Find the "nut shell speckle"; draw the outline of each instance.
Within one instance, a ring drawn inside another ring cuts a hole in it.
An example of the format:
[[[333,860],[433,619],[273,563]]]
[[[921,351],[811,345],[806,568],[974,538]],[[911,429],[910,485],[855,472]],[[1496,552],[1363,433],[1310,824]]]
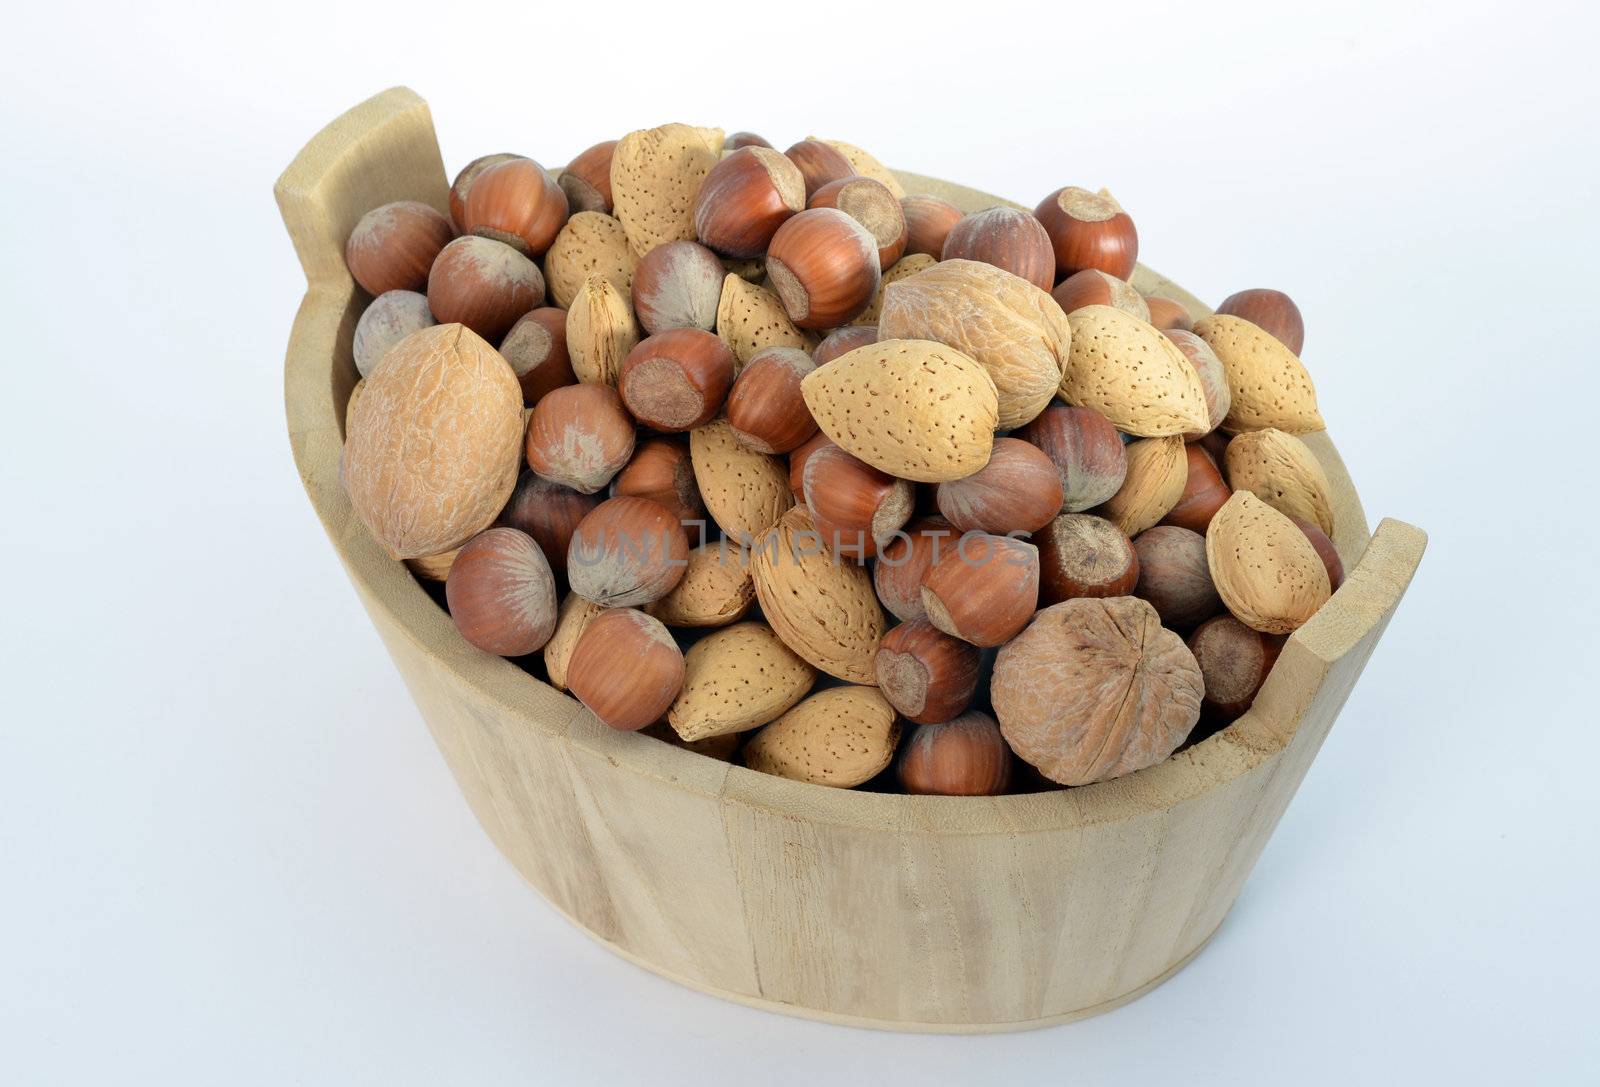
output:
[[[662,243],[677,240],[695,240],[693,205],[702,181],[719,160],[723,137],[722,131],[669,123],[656,128],[632,132],[619,141],[612,153],[610,173],[614,215],[622,224],[635,254],[642,257]]]
[[[668,713],[668,721],[680,739],[691,741],[754,729],[773,721],[805,697],[817,677],[813,668],[787,647],[765,623],[744,622],[713,632],[693,645],[685,655],[686,681]]]
[[[844,686],[821,691],[807,698],[753,737],[744,750],[745,764],[752,770],[825,786],[850,788],[870,780],[889,766],[899,740],[900,728],[894,710],[875,688]]]
[[[1332,594],[1328,570],[1308,538],[1290,519],[1247,491],[1236,491],[1212,519],[1206,534],[1206,551],[1213,581],[1228,610],[1243,623],[1265,634],[1289,634],[1310,619]]]
[[[1172,342],[1150,325],[1112,307],[1091,304],[1068,316],[1072,331],[1071,351],[1060,388],[1061,397],[1070,404],[1092,408],[1108,418],[1120,431],[1144,438],[1177,435],[1209,429],[1209,412],[1198,373]]]
[[[1231,396],[1229,411],[1221,426],[1234,433],[1273,427],[1294,435],[1325,429],[1311,378],[1298,357],[1276,337],[1241,317],[1217,314],[1195,321],[1194,333],[1210,345],[1226,370]]]

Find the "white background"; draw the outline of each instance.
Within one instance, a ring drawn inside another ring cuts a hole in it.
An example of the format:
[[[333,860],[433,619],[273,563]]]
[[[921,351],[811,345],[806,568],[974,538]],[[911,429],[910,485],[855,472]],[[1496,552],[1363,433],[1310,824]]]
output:
[[[10,14],[0,75],[0,366],[4,366],[0,759],[0,1077],[11,1083],[583,1083],[642,1077],[654,1083],[1255,1081],[1594,1080],[1597,1044],[1595,737],[1596,487],[1597,24],[1592,4],[1540,2],[1005,5],[763,4],[626,12],[614,4],[518,5],[498,15],[392,4],[353,14],[327,1],[154,12],[141,5],[34,4]],[[671,119],[759,130],[781,147],[811,132],[864,144],[887,162],[1032,202],[1060,184],[1109,185],[1139,222],[1143,259],[1213,302],[1242,286],[1279,285],[1300,300],[1322,405],[1372,516],[1411,519],[1433,535],[1422,572],[1228,922],[1195,963],[1150,996],[1097,1020],[1017,1037],[923,1038],[827,1027],[727,1005],[648,975],[587,941],[528,890],[475,826],[312,516],[290,459],[281,410],[281,356],[303,283],[271,198],[271,183],[305,140],[347,106],[398,82],[429,98],[449,169],[485,151],[522,150],[555,167],[594,141]]]

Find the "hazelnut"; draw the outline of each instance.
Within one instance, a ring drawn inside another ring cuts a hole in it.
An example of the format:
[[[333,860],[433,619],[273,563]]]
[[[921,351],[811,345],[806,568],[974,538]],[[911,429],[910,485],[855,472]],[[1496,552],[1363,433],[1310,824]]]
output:
[[[460,323],[491,342],[499,342],[521,316],[543,303],[545,283],[537,265],[512,247],[485,237],[466,235],[451,242],[440,251],[427,277],[427,299],[433,315],[441,324]]]
[[[600,721],[619,731],[636,731],[661,720],[681,689],[685,673],[684,656],[666,627],[653,617],[635,609],[609,609],[593,617],[578,638],[564,673],[567,687]]]
[[[1336,591],[1345,581],[1345,572],[1342,559],[1329,536],[1317,524],[1289,514],[1290,521],[1296,525],[1311,543],[1327,571],[1331,590]]]
[[[816,208],[803,211],[786,221],[772,237],[766,260],[767,272],[790,320],[801,329],[829,329],[842,325],[865,309],[878,289],[881,275],[876,240],[863,226],[838,209]]]
[[[582,211],[595,211],[611,214],[613,206],[610,176],[612,157],[618,141],[608,140],[594,145],[579,154],[564,169],[557,182],[566,197],[570,211],[575,214]]]
[[[1081,188],[1068,186],[1051,193],[1036,208],[1035,215],[1046,231],[1053,249],[1057,272],[1064,277],[1086,269],[1098,269],[1124,280],[1130,278],[1136,266],[1138,247],[1137,233],[1131,218],[1105,190],[1097,194]]]
[[[1055,402],[1013,435],[1042,450],[1056,466],[1063,492],[1063,512],[1080,512],[1102,504],[1116,494],[1123,484],[1127,470],[1126,450],[1120,434],[1104,416],[1090,408],[1065,406]]]
[[[1233,493],[1224,481],[1210,453],[1199,443],[1189,443],[1185,448],[1187,475],[1184,487],[1176,504],[1166,514],[1161,523],[1188,529],[1203,536],[1212,518]]]
[[[907,793],[919,795],[992,796],[1004,794],[1010,786],[1014,757],[995,720],[983,712],[973,711],[946,722],[923,725],[911,732],[899,756],[896,768],[898,780]]]
[[[786,220],[805,207],[805,185],[799,169],[785,156],[769,148],[751,147],[734,151],[714,165],[701,184],[692,209],[695,229],[699,241],[724,257],[744,260],[764,254],[774,233]]]
[[[611,482],[610,496],[631,496],[649,499],[663,505],[681,522],[693,522],[704,518],[705,510],[698,488],[688,445],[679,438],[651,437],[639,443],[631,459]]]
[[[708,332],[684,327],[646,337],[628,353],[621,367],[619,391],[626,406],[636,419],[654,429],[671,432],[684,432],[709,422],[720,410],[732,383],[735,366],[733,354],[723,340]]]
[[[813,360],[819,367],[857,348],[877,342],[878,329],[874,324],[854,324],[835,329],[822,339],[812,353]]]
[[[726,273],[722,263],[710,249],[694,241],[676,240],[655,247],[641,259],[635,269],[631,288],[632,300],[639,322],[648,334],[655,334],[679,328],[695,328],[709,332],[716,328],[717,312]]]
[[[754,147],[771,148],[772,146],[767,140],[755,133],[747,131],[737,131],[727,136],[724,142],[723,149],[725,153],[747,147]]]
[[[525,404],[532,406],[555,388],[573,384],[577,382],[566,346],[566,312],[555,307],[541,307],[521,316],[502,341],[499,350],[518,377]]]
[[[1039,448],[1017,438],[1003,437],[996,440],[987,466],[961,480],[939,483],[935,494],[939,511],[959,532],[980,531],[998,534],[1031,533],[1045,526],[1062,511],[1062,486],[1054,464]]]
[[[584,384],[561,387],[546,394],[533,409],[528,425],[525,447],[527,464],[539,475],[589,495],[601,490],[630,459],[635,446],[635,426],[616,390],[604,385]]]
[[[1164,329],[1164,333],[1191,365],[1199,378],[1207,409],[1208,423],[1206,433],[1214,432],[1226,417],[1232,405],[1231,389],[1225,368],[1210,345],[1192,332],[1181,329]],[[1199,433],[1185,434],[1186,440],[1195,440],[1203,436]]]
[[[904,254],[908,239],[907,225],[900,203],[883,183],[866,177],[854,176],[827,183],[811,195],[807,203],[809,208],[828,207],[842,211],[862,225],[874,238],[878,247],[880,270],[887,270]]]
[[[1150,315],[1148,319],[1153,326],[1162,330],[1175,329],[1192,332],[1193,319],[1184,305],[1174,300],[1155,295],[1145,295],[1145,301]]]
[[[807,507],[824,542],[834,554],[862,560],[873,555],[909,520],[915,502],[912,484],[886,474],[830,443],[818,449],[807,459],[803,471],[803,488]]]
[[[361,377],[367,376],[392,346],[413,332],[436,324],[425,295],[409,290],[391,290],[379,295],[363,312],[355,328],[352,344],[353,359]]]
[[[1146,322],[1151,320],[1150,308],[1143,296],[1124,280],[1094,268],[1088,268],[1070,275],[1053,289],[1052,296],[1066,313],[1071,313],[1087,305],[1106,305],[1118,309]]]
[[[427,283],[429,270],[442,249],[453,239],[454,231],[449,220],[431,206],[415,201],[398,201],[377,207],[363,215],[348,238],[345,250],[346,265],[355,281],[374,297],[393,290],[417,291]]]
[[[1225,299],[1216,309],[1216,314],[1236,316],[1250,322],[1272,335],[1297,356],[1302,352],[1304,338],[1303,318],[1296,304],[1286,293],[1272,289],[1259,288],[1238,292]]]
[[[904,622],[926,617],[921,594],[922,580],[930,566],[954,548],[960,535],[941,516],[920,517],[903,528],[882,548],[873,569],[874,586],[881,603],[898,619]]]
[[[1231,436],[1219,430],[1215,430],[1201,438],[1194,443],[1200,446],[1212,460],[1213,464],[1217,466],[1225,464],[1227,447],[1231,442]]]
[[[1055,280],[1055,262],[1049,237],[1040,222],[1027,212],[1003,206],[997,206],[965,216],[950,229],[940,255],[940,260],[967,259],[987,263],[1008,271],[1046,291],[1050,290]]]
[[[981,647],[1002,646],[1026,626],[1038,604],[1040,565],[1038,550],[1033,544],[1010,537],[968,532],[927,571],[922,580],[922,604],[929,620],[942,631]]]
[[[948,233],[964,215],[959,209],[947,201],[931,195],[912,195],[901,199],[902,212],[906,221],[908,234],[906,252],[913,254],[925,254],[940,259]]]
[[[579,524],[568,547],[567,576],[573,592],[606,608],[643,606],[664,597],[681,579],[687,566],[688,543],[680,521],[667,507],[648,499],[622,495],[599,503]]]
[[[549,247],[567,220],[569,211],[566,195],[537,162],[526,158],[517,158],[489,166],[474,179],[469,189],[463,215],[464,232],[506,243],[527,256],[538,257]]]
[[[1130,595],[1137,585],[1140,569],[1138,556],[1129,539],[1111,522],[1092,514],[1066,513],[1055,518],[1038,536],[1041,598],[1045,604],[1055,604],[1071,598],[1103,598]]]
[[[881,693],[898,712],[912,721],[925,724],[947,721],[961,714],[972,701],[979,679],[981,654],[978,648],[937,629],[926,619],[916,619],[895,627],[886,634],[874,657],[875,676]]]
[[[812,453],[821,448],[834,445],[826,435],[819,432],[804,442],[788,455],[789,465],[790,487],[797,504],[804,505],[804,471],[806,462]]]
[[[1187,643],[1204,677],[1204,707],[1208,717],[1223,723],[1236,719],[1249,709],[1281,651],[1286,638],[1256,631],[1230,615],[1220,615],[1205,622],[1190,637]]]
[[[496,153],[477,158],[468,163],[457,175],[452,185],[449,195],[449,207],[451,220],[458,231],[462,229],[461,225],[464,221],[466,198],[474,181],[484,170],[504,162],[518,159],[524,157],[513,153]]]
[[[793,145],[785,153],[801,172],[805,186],[805,196],[807,200],[822,186],[831,182],[855,175],[856,171],[841,151],[829,144],[817,139],[807,139]]]
[[[1191,628],[1221,612],[1224,607],[1210,575],[1203,535],[1186,528],[1164,525],[1149,529],[1134,540],[1133,546],[1138,558],[1138,580],[1134,595],[1149,601],[1167,627],[1177,629]]]
[[[446,581],[446,598],[450,616],[466,641],[485,652],[514,658],[535,652],[544,646],[556,627],[557,607],[554,578],[545,554],[532,537],[512,527],[494,527],[477,534],[459,550]]]
[[[522,531],[537,543],[554,571],[564,575],[571,538],[582,519],[598,505],[599,499],[543,478],[530,470],[523,472],[510,499],[498,517],[498,523]]]
[[[736,439],[743,445],[762,453],[783,454],[796,449],[817,433],[818,428],[801,394],[800,382],[816,365],[811,357],[798,348],[775,346],[758,351],[745,365],[734,382],[726,404],[727,417]]]

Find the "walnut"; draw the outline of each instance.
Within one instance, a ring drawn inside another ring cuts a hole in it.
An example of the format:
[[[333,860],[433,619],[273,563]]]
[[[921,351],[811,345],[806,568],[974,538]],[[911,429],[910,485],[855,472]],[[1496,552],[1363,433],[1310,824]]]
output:
[[[992,702],[1004,736],[1014,751],[1047,777],[1064,785],[1081,785],[1117,777],[1164,761],[1186,738],[1198,720],[1205,687],[1194,656],[1176,634],[1161,627],[1156,611],[1145,601],[1129,597],[1072,600],[1039,611],[1030,626],[999,651],[993,677]]]

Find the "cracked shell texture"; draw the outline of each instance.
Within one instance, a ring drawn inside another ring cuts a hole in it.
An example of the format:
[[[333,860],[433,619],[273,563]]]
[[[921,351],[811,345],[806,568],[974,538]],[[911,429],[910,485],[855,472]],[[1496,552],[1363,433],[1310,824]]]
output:
[[[884,184],[898,201],[908,194],[896,176],[875,157],[863,149],[847,142],[838,140],[820,140],[826,144],[831,146],[843,155],[857,175],[870,178]]]
[[[919,274],[937,265],[938,261],[930,255],[917,253],[904,256],[882,274],[879,287],[865,310],[851,321],[849,326],[876,325],[885,299],[885,292],[889,285]]]
[[[629,296],[601,274],[587,276],[567,312],[566,325],[567,350],[574,374],[582,383],[618,386],[623,361],[641,339]]]
[[[764,348],[775,346],[793,347],[809,352],[812,347],[806,336],[790,320],[778,295],[770,289],[751,283],[734,273],[728,273],[724,279],[716,317],[716,331],[732,352],[739,367]]]
[[[1245,319],[1227,315],[1212,315],[1195,322],[1194,333],[1206,342],[1221,361],[1226,372],[1231,395],[1229,410],[1221,428],[1237,433],[1274,427],[1292,435],[1325,430],[1311,377],[1298,357],[1275,337]]]
[[[725,626],[742,618],[754,601],[754,588],[750,577],[748,551],[727,539],[700,545],[689,552],[687,567],[680,581],[665,597],[648,606],[647,612],[669,626],[697,628]]]
[[[1045,409],[1061,384],[1071,345],[1071,328],[1067,316],[1047,292],[1001,268],[975,261],[955,259],[940,263],[885,288],[878,324],[880,338],[933,340],[954,348],[983,364],[997,388],[999,428],[1010,430],[1030,422]]]
[[[572,216],[561,229],[544,258],[546,283],[556,306],[569,310],[590,274],[600,275],[612,284],[625,298],[631,295],[633,273],[637,262],[619,221],[600,212],[582,211]]]
[[[660,244],[676,240],[695,240],[693,205],[702,181],[719,160],[723,136],[720,129],[698,128],[681,124],[668,124],[656,128],[631,132],[619,141],[613,152],[610,175],[613,195],[613,214],[622,224],[635,255],[641,257]]]
[[[1194,656],[1177,634],[1163,628],[1153,606],[1132,596],[1103,599],[1078,598],[1041,610],[1026,629],[998,652],[993,678],[992,701],[1004,737],[1013,750],[1052,781],[1073,786],[1111,779],[1160,763],[1181,745],[1198,721],[1205,684]]]
[[[1309,539],[1292,521],[1247,490],[1236,490],[1211,520],[1206,533],[1206,553],[1212,579],[1226,607],[1237,619],[1254,629],[1269,634],[1288,634],[1305,624],[1332,595],[1328,571]]]
[[[691,461],[704,506],[728,539],[745,546],[764,535],[795,502],[783,459],[751,450],[737,441],[731,426],[723,417],[690,432]]]
[[[668,722],[682,740],[691,741],[751,730],[775,720],[808,694],[817,676],[814,669],[787,647],[765,623],[745,622],[713,632],[693,645],[685,655],[686,678],[682,689],[668,712]]]
[[[1072,330],[1070,351],[1060,388],[1061,397],[1070,404],[1092,408],[1107,417],[1120,431],[1140,437],[1160,437],[1207,430],[1209,414],[1201,381],[1193,366],[1167,337],[1150,325],[1113,307],[1091,304],[1067,316]]]
[[[389,351],[364,382],[361,396],[352,410],[342,464],[346,489],[358,517],[392,556],[406,560],[448,552],[491,524],[511,495],[518,475],[524,418],[520,387],[510,365],[484,339],[457,323],[421,329]]]
[[[850,788],[872,779],[889,765],[899,740],[899,723],[892,707],[875,688],[844,686],[821,691],[806,699],[757,734],[745,745],[744,758],[749,769],[824,786]]]
[[[1248,490],[1281,513],[1313,523],[1331,538],[1334,532],[1331,485],[1322,466],[1310,449],[1299,438],[1273,428],[1237,434],[1226,446],[1225,461],[1229,485],[1235,490]]]
[[[1171,437],[1139,439],[1126,445],[1127,469],[1122,486],[1097,512],[1114,523],[1123,533],[1131,538],[1154,526],[1174,508],[1182,496],[1188,478],[1188,458],[1182,437]]]
[[[802,395],[822,431],[839,447],[876,468],[900,479],[937,483],[965,478],[987,465],[999,416],[995,383],[981,364],[955,348],[925,340],[889,339],[858,348],[813,371],[802,382]]]
[[[835,560],[825,546],[807,509],[796,507],[788,511],[754,547],[751,562],[753,582],[764,615],[783,642],[817,669],[849,682],[876,686],[875,653],[888,627],[871,579],[865,567]]]

